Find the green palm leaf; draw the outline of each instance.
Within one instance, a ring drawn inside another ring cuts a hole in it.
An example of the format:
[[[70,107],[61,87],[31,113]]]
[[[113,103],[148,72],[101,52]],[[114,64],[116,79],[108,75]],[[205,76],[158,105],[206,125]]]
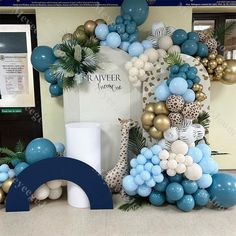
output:
[[[174,52],[175,53],[170,53],[167,55],[168,56],[164,58],[164,60],[170,67],[174,65],[179,65],[179,66],[183,64],[183,61],[181,57],[180,53]]]

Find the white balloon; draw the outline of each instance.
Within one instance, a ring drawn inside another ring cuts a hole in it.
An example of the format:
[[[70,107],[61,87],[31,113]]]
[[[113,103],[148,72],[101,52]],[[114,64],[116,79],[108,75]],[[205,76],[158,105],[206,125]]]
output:
[[[186,167],[183,163],[179,163],[181,164],[178,164],[177,168],[175,169],[178,174],[182,174],[185,173],[186,169]]]
[[[176,175],[176,171],[172,169],[168,169],[167,171],[167,175],[172,177]]]
[[[142,83],[142,82],[138,80],[137,82],[133,83],[133,86],[137,88],[140,87],[141,87]]]
[[[132,76],[138,76],[139,71],[136,67],[132,67],[129,71],[129,75]]]
[[[175,127],[173,127],[169,129],[164,132],[164,137],[167,141],[172,142],[176,141],[178,138],[178,129]]]
[[[139,56],[139,60],[140,59],[144,62],[148,62],[149,59],[147,55],[146,54],[142,54]]]
[[[146,62],[144,66],[144,70],[147,71],[152,71],[153,69],[154,68],[152,63],[148,62]]]
[[[186,178],[188,178],[190,180],[194,181],[199,180],[202,176],[202,170],[201,166],[197,165],[199,164],[194,163],[192,166],[188,167],[185,173]]]
[[[186,155],[188,151],[188,145],[184,142],[180,140],[175,141],[174,143],[172,143],[171,147],[171,151],[176,154],[181,154]]]
[[[183,154],[178,154],[176,157],[176,161],[179,163],[185,163],[186,158],[185,157]]]
[[[161,152],[160,150],[159,157],[161,160],[168,160],[169,156],[169,152],[166,150],[162,150]]]
[[[157,49],[157,51],[159,58],[165,58],[167,56],[167,52],[163,49]]]
[[[50,191],[49,187],[45,184],[44,184],[36,190],[34,194],[34,195],[36,199],[41,201],[47,199],[50,193]]]
[[[132,64],[133,63],[137,62],[135,61],[138,60],[138,57],[133,57],[131,60]]]
[[[54,200],[55,200],[59,199],[62,195],[62,189],[60,186],[59,188],[50,190],[49,199]]]
[[[169,160],[176,159],[176,154],[172,153],[170,153],[169,158]]]
[[[193,164],[193,158],[190,156],[185,156],[185,165],[188,166],[192,166]]]
[[[129,81],[133,83],[136,83],[138,81],[138,77],[136,76],[129,76]]]
[[[137,59],[134,64],[134,67],[138,68],[139,69],[140,69],[144,67],[144,61],[140,59]]]
[[[169,160],[167,166],[168,164],[168,168],[174,170],[177,168],[177,164],[178,165],[176,160]]]
[[[62,181],[60,180],[52,180],[54,181],[50,181],[46,183],[49,188],[52,189],[56,189],[62,186]]]
[[[144,54],[148,56],[149,62],[153,63],[157,62],[158,58],[159,58],[157,50],[154,49],[154,48],[150,48],[146,50],[145,50]]]
[[[181,49],[178,45],[174,45],[172,46],[168,49],[168,53],[181,53]]]
[[[159,43],[159,48],[167,51],[169,48],[173,46],[173,42],[171,37],[169,36],[164,36],[160,38]]]
[[[125,66],[126,70],[130,70],[133,66],[133,63],[130,61],[126,63]]]
[[[164,160],[160,162],[160,166],[163,170],[167,170],[168,168],[167,163],[168,165],[168,161]]]
[[[139,69],[139,72],[138,76],[142,78],[142,77],[146,77],[146,73],[145,70],[141,69]]]

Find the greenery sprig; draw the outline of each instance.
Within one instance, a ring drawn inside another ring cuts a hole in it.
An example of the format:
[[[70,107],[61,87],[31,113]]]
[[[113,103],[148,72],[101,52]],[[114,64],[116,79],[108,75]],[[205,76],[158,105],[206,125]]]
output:
[[[175,52],[173,53],[169,53],[164,59],[164,60],[170,67],[174,65],[176,65],[181,66],[183,63],[183,61],[181,57],[180,53]]]

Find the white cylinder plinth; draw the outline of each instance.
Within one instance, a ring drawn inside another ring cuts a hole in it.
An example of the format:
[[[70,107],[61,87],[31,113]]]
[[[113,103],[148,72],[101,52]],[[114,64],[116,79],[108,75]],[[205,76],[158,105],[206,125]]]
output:
[[[101,131],[100,124],[96,123],[90,123],[83,122],[79,123],[72,123],[66,124],[66,151],[67,157],[73,158],[84,162],[94,168],[97,172],[101,174]],[[69,181],[67,187],[68,201],[69,205],[79,208],[89,208],[90,206],[89,201],[87,196],[82,189],[75,184],[70,182]]]

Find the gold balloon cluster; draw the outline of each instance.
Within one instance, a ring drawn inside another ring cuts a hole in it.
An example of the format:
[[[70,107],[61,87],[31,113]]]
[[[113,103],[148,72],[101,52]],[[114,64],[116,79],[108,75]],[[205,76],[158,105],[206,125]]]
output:
[[[86,42],[88,39],[92,39],[93,40],[98,41],[98,40],[95,35],[95,30],[97,26],[97,25],[102,24],[106,24],[106,21],[102,19],[97,19],[96,21],[90,20],[86,21],[83,25],[78,26],[76,30],[75,30],[73,34],[69,33],[65,34],[62,38],[62,40],[63,42],[68,40],[75,39],[76,39],[82,42]]]
[[[4,203],[6,196],[6,195],[9,191],[10,188],[14,181],[14,179],[9,179],[7,180],[3,183],[1,188],[0,189],[0,204],[3,203]]]
[[[149,133],[151,137],[155,139],[159,139],[163,138],[163,132],[169,129],[171,125],[171,121],[168,117],[169,112],[164,102],[159,102],[157,103],[149,103],[146,107],[141,119],[143,128]]]
[[[194,84],[192,88],[196,95],[196,101],[200,102],[200,103],[207,99],[207,95],[203,92],[203,85],[198,83]]]
[[[227,63],[222,55],[218,55],[217,53],[210,53],[208,57],[209,58],[205,58],[201,59],[201,63],[206,67],[211,80],[218,81],[220,81],[222,78],[224,74],[225,69],[226,69],[228,64]]]
[[[230,85],[236,83],[236,60],[230,59],[232,60],[226,60],[227,66],[225,70],[224,71],[223,76],[220,81],[225,84],[229,84]]]

